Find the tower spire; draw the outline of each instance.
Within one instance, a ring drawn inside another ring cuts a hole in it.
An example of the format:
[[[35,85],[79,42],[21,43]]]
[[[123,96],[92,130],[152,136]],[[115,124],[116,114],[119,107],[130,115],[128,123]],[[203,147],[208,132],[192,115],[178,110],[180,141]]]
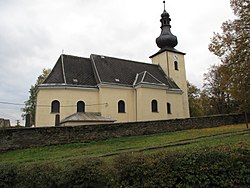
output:
[[[161,26],[161,33],[159,37],[157,38],[156,39],[156,43],[158,47],[162,49],[167,48],[173,48],[178,44],[176,36],[172,34],[170,29],[171,27],[170,23],[171,19],[170,18],[169,13],[166,12],[165,7],[165,1],[163,1],[164,7],[163,13],[161,15],[161,20],[160,18]]]

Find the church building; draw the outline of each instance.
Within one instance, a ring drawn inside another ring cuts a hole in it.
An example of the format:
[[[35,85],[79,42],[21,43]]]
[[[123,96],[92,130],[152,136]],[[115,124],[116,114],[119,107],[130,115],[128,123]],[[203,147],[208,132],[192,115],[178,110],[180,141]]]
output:
[[[189,110],[184,55],[186,54],[175,49],[177,42],[177,37],[171,33],[170,16],[166,11],[164,5],[164,10],[161,16],[161,35],[156,39],[156,43],[160,50],[151,56],[152,64],[94,54],[91,54],[89,58],[80,57],[62,54],[59,58],[51,72],[45,81],[39,87],[37,95],[36,114],[36,127],[49,126],[65,126],[89,124],[102,124],[116,122],[129,122],[159,120],[181,118],[189,118]]]

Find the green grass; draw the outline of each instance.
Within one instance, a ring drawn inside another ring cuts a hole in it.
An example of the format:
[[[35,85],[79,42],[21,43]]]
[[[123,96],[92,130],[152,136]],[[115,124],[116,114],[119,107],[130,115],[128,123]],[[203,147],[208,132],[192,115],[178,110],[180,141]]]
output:
[[[115,155],[127,152],[153,152],[162,150],[172,152],[184,152],[209,147],[237,145],[242,144],[246,145],[247,149],[250,149],[249,142],[250,144],[250,131],[246,129],[244,124],[239,125],[225,126],[214,128],[197,129],[182,131],[165,133],[150,135],[138,136],[124,137],[111,139],[100,141],[84,143],[64,144],[65,145],[50,146],[35,148],[11,151],[0,153],[0,164],[24,164],[37,162],[50,161],[67,162],[67,161],[79,159],[85,157],[102,157],[109,158]]]

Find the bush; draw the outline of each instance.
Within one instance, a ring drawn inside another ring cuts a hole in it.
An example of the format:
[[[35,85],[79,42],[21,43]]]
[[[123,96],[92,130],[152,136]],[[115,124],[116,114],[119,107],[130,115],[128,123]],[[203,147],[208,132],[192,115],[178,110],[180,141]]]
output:
[[[69,162],[60,165],[50,162],[44,162],[41,164],[29,164],[27,167],[22,164],[17,166],[11,165],[0,165],[0,187],[80,187],[152,187],[245,187],[249,186],[250,182],[250,151],[246,148],[239,146],[236,150],[229,147],[224,147],[205,149],[186,154],[176,153],[173,154],[164,152],[151,154],[125,154],[115,157],[113,163],[109,163],[99,158],[84,158]]]
[[[134,155],[130,154],[119,156],[115,161],[114,165],[117,170],[117,174],[116,185],[119,185],[123,187],[198,187],[225,187],[246,186],[250,184],[249,151],[243,151],[245,155],[232,152],[231,150],[227,151],[221,151],[209,149],[195,152],[188,154],[172,154],[162,153],[147,155]]]
[[[68,164],[63,170],[62,176],[59,183],[59,187],[65,187],[69,188],[74,187],[86,187],[90,188],[103,187],[107,187],[109,183],[109,180],[110,172],[102,160],[95,158],[92,158],[88,159],[82,159],[78,161],[75,162],[69,166]]]
[[[174,162],[177,156],[173,155],[166,155],[163,153],[159,153],[151,155],[147,155],[137,154],[139,155],[130,154],[122,155],[117,158],[114,163],[114,166],[117,170],[117,180],[116,184],[125,187],[171,187],[174,185],[175,181],[173,169]]]
[[[60,172],[60,170],[52,163],[44,163],[42,164],[34,164],[27,166],[21,166],[18,170],[17,183],[16,187],[22,188],[31,187],[42,188],[53,187],[57,187],[57,182],[60,177],[58,177],[58,172]]]
[[[0,187],[2,188],[13,187],[16,183],[17,171],[15,166],[11,165],[1,165],[0,168]]]
[[[192,186],[199,185],[199,187],[233,187],[237,184],[241,183],[242,176],[241,171],[242,167],[243,169],[242,163],[239,162],[227,153],[225,153],[214,151],[206,152],[192,153],[194,154],[184,156],[182,159],[177,159],[179,165],[174,170],[179,172],[178,179],[178,185],[185,186]]]

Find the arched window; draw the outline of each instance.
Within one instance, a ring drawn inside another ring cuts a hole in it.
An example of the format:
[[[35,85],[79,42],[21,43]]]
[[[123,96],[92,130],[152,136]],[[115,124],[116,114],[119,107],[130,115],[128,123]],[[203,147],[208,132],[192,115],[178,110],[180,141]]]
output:
[[[178,62],[176,61],[174,61],[174,66],[175,70],[179,70],[178,66]]]
[[[85,112],[85,103],[82,101],[78,101],[77,104],[77,112]]]
[[[60,102],[58,100],[54,100],[53,102],[52,100],[51,107],[51,113],[59,113],[60,111]]]
[[[171,104],[169,103],[167,103],[167,114],[171,114]]]
[[[154,112],[158,112],[158,107],[157,100],[152,100],[151,105],[151,111]]]
[[[125,113],[125,102],[122,100],[121,99],[118,103],[118,113]]]

